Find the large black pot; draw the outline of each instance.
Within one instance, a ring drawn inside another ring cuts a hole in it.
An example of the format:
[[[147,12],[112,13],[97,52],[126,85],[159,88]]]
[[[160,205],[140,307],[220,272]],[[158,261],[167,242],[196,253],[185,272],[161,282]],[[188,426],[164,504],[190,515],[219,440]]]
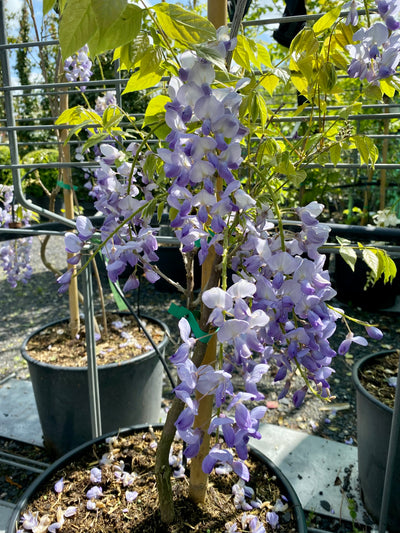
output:
[[[73,450],[67,453],[52,464],[39,476],[35,480],[27,489],[23,494],[17,503],[11,516],[5,533],[15,533],[18,529],[20,517],[30,499],[32,499],[44,483],[51,479],[58,470],[74,462],[94,445],[103,442],[107,438],[113,436],[115,432],[110,433],[89,441],[79,446]],[[307,533],[306,518],[299,499],[293,487],[278,467],[267,457],[260,451],[250,447],[250,453],[260,461],[265,463],[272,474],[276,477],[277,481],[281,488],[281,492],[287,499],[289,504],[293,509],[294,518],[297,522],[296,533]],[[148,429],[147,425],[138,425],[125,429],[119,432],[121,436]],[[161,429],[162,425],[152,425],[153,429]]]
[[[79,445],[89,440],[92,436],[89,397],[89,391],[87,367],[62,367],[40,362],[32,358],[28,353],[26,347],[30,339],[51,325],[68,321],[65,319],[61,321],[56,321],[35,331],[24,342],[21,349],[22,354],[28,365],[46,448],[55,456],[60,456]],[[106,433],[136,424],[158,423],[160,418],[163,378],[163,366],[155,350],[151,350],[146,353],[123,362],[98,366],[98,372],[101,412],[102,432]],[[165,332],[164,338],[158,347],[162,355],[169,341],[169,331],[166,325],[152,317],[150,320],[157,323]]]
[[[386,351],[366,356],[358,361],[353,368],[353,381],[356,387],[358,459],[359,477],[363,501],[367,510],[377,522],[379,519],[383,490],[393,410],[379,401],[364,388],[360,381],[360,373],[366,364],[392,352]],[[388,527],[392,533],[400,533],[400,443],[398,443],[391,494],[389,505],[388,520]]]

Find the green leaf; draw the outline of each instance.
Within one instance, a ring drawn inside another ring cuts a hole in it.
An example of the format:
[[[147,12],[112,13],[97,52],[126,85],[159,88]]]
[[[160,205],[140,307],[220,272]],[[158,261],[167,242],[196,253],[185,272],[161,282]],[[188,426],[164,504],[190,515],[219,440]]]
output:
[[[209,61],[221,70],[226,72],[226,66],[224,58],[217,52],[211,49],[209,46],[201,45],[193,45],[193,48],[198,56]]]
[[[189,44],[207,42],[205,41],[216,40],[216,32],[215,28],[211,22],[204,18],[175,4],[161,3],[151,7],[156,13],[158,21],[162,29],[168,38],[186,46]]]
[[[354,143],[356,147],[359,152],[362,163],[370,164],[373,169],[379,155],[378,150],[371,138],[364,136],[360,135],[356,135],[351,137],[351,139]]]
[[[318,75],[318,79],[320,86],[325,93],[330,93],[334,88],[336,84],[337,78],[336,74],[336,70],[333,64],[329,61],[323,63],[319,71]]]
[[[161,79],[162,76],[153,72],[141,74],[141,69],[138,69],[129,79],[126,87],[122,94],[126,94],[130,92],[147,89],[153,87],[157,85]]]
[[[244,68],[249,71],[253,70],[251,64],[258,64],[253,49],[249,41],[246,37],[242,35],[237,35],[237,44],[234,50],[233,59],[236,63]]]
[[[319,48],[319,44],[312,29],[308,28],[305,28],[295,36],[291,43],[290,48],[290,52],[292,60],[296,62],[302,57],[309,56],[313,57]]]
[[[147,107],[143,124],[143,126],[149,125],[159,121],[164,120],[165,114],[165,105],[172,100],[167,96],[160,94],[151,99]]]
[[[384,79],[380,80],[380,86],[382,93],[386,95],[390,98],[393,98],[394,94],[395,95],[396,88],[390,83],[390,79],[386,80],[387,79]]]
[[[108,132],[104,133],[95,134],[89,137],[89,139],[85,142],[83,147],[83,151],[96,145],[109,138],[109,133]]]
[[[276,75],[271,72],[268,72],[268,73],[260,78],[260,83],[268,92],[272,97],[274,91],[278,85],[280,80],[279,79]]]
[[[356,252],[353,247],[347,244],[345,244],[345,242],[349,242],[342,239],[337,238],[340,244],[339,252],[342,257],[347,264],[349,265],[354,273],[357,256]]]
[[[163,95],[158,95],[151,99],[147,107],[144,118],[143,127],[158,125],[154,132],[159,139],[165,139],[165,138],[171,130],[170,129],[165,122],[165,104],[172,100],[167,96]]]
[[[361,102],[357,102],[355,103],[350,105],[342,109],[338,112],[338,114],[341,118],[346,119],[352,114],[357,114],[361,112],[362,108],[362,106]]]
[[[125,89],[122,94],[147,89],[156,86],[161,79],[162,75],[160,71],[160,63],[162,59],[162,51],[158,48],[152,48],[147,50],[141,60],[139,69],[134,72],[130,78]]]
[[[122,120],[124,116],[120,110],[120,109],[114,106],[111,106],[106,108],[103,114],[102,119],[103,124],[105,128],[110,130],[116,128]]]
[[[133,41],[129,43],[124,45],[120,48],[120,52],[121,68],[128,70],[139,64],[143,57],[153,46],[150,42],[149,36],[145,33],[141,31]]]
[[[259,42],[256,43],[257,49],[257,54],[258,60],[261,65],[263,64],[268,68],[273,68],[269,52],[267,46],[269,45],[265,45]]]
[[[254,93],[252,96],[250,114],[253,124],[260,120],[261,127],[263,131],[264,130],[268,115],[268,112],[266,104],[264,100],[259,93]]]
[[[43,0],[43,16],[45,16],[53,7],[55,3],[55,0]]]
[[[96,17],[96,22],[97,26],[95,34],[89,41],[89,48],[92,55],[97,55],[125,44],[133,40],[138,34],[141,28],[142,10],[139,6],[132,4],[127,4],[125,0],[92,0]]]
[[[157,210],[157,216],[158,222],[161,222],[162,217],[164,210],[165,204],[164,202],[160,202],[158,205]]]
[[[88,121],[95,124],[102,125],[102,121],[98,114],[93,111],[87,109],[82,106],[75,106],[75,107],[68,109],[61,113],[61,114],[56,121],[55,124],[61,124],[78,125]]]
[[[379,279],[380,275],[379,270],[380,270],[379,265],[379,259],[377,254],[372,250],[365,248],[362,251],[362,256],[363,260],[367,265],[370,269],[373,275],[374,279],[374,283]]]
[[[327,29],[332,27],[337,20],[340,14],[341,10],[341,4],[324,15],[314,23],[313,27],[313,31],[317,34],[321,33]]]
[[[93,35],[93,27],[95,19],[95,13],[93,7],[92,0],[68,0],[66,4],[59,23],[59,38],[63,60],[75,53],[83,46],[88,43]]]
[[[329,153],[330,157],[332,163],[336,166],[340,160],[341,152],[341,147],[339,143],[335,143],[337,144],[333,144],[329,149]]]

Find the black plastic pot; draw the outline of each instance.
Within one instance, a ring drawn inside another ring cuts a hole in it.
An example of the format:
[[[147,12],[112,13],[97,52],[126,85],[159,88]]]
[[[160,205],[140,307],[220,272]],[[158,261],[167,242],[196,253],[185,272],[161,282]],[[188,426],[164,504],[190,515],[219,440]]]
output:
[[[73,450],[67,453],[52,464],[39,476],[35,480],[27,489],[20,498],[15,507],[5,533],[14,533],[18,530],[19,520],[28,502],[38,491],[44,483],[52,477],[58,470],[75,461],[91,447],[95,444],[103,442],[107,438],[113,436],[115,432],[110,433],[89,441],[79,446]],[[257,459],[266,464],[271,473],[273,473],[277,479],[278,484],[281,485],[282,493],[288,500],[289,505],[293,508],[295,518],[297,522],[296,533],[307,533],[306,518],[299,499],[293,487],[281,471],[271,460],[258,450],[250,447],[250,453]],[[148,425],[138,425],[125,429],[118,433],[123,436],[148,429]],[[161,429],[162,425],[159,424],[151,426],[155,429]]]
[[[377,522],[379,519],[383,490],[393,410],[379,401],[366,390],[361,383],[359,377],[361,371],[366,364],[392,352],[387,351],[365,356],[353,366],[353,381],[356,387],[357,415],[358,462],[360,486],[365,508]],[[388,517],[388,528],[393,533],[400,533],[400,443],[399,441],[396,457]]]
[[[89,398],[88,373],[86,367],[62,367],[40,362],[29,356],[26,347],[31,337],[37,335],[49,326],[68,321],[65,319],[61,321],[56,321],[35,331],[24,342],[21,349],[22,354],[28,365],[46,448],[55,456],[59,456],[92,438]],[[98,373],[101,410],[102,432],[106,433],[137,424],[159,423],[160,418],[163,378],[163,366],[157,354],[153,349],[144,354],[123,362],[98,366]],[[153,318],[145,317],[161,326],[166,333],[158,348],[162,355],[169,341],[169,330],[165,324]]]
[[[400,274],[398,274],[393,282],[385,284],[381,277],[374,286],[371,286],[364,290],[365,285],[367,281],[367,276],[369,269],[363,261],[359,260],[356,263],[354,272],[338,253],[335,257],[335,271],[334,286],[337,292],[337,297],[340,301],[369,310],[382,309],[392,307],[395,303],[397,294],[400,293],[399,283],[400,279]],[[396,259],[396,266],[400,270],[400,261]]]

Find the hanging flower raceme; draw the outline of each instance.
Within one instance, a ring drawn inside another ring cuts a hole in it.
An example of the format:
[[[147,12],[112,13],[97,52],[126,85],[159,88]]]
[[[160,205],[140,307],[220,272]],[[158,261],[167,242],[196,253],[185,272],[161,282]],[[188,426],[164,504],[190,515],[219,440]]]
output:
[[[364,79],[373,84],[378,85],[380,80],[387,78],[395,74],[398,65],[400,61],[400,21],[395,18],[399,11],[400,7],[397,0],[388,1],[384,0],[378,0],[377,3],[378,12],[381,17],[382,21],[375,22],[368,28],[361,28],[353,34],[353,40],[356,44],[346,46],[352,59],[348,69],[349,77]],[[356,25],[358,18],[356,14],[356,7],[355,3],[351,3],[351,12],[346,23]]]
[[[67,58],[64,63],[64,68],[66,79],[71,82],[75,82],[78,81],[83,82],[89,82],[92,75],[91,66],[92,68],[92,61],[88,58],[89,50],[87,43],[75,54]],[[86,89],[86,86],[82,85],[80,89],[83,93]]]
[[[31,258],[31,252],[33,240],[31,236],[26,238],[6,241],[0,244],[0,266],[4,272],[8,282],[14,289],[20,283],[26,284],[30,279],[32,275],[32,268],[30,264]],[[17,208],[13,203],[14,195],[13,186],[0,185],[0,227],[7,228],[15,227],[15,221],[22,227],[29,227],[30,223],[29,213],[24,209],[18,208],[18,217],[16,216]]]

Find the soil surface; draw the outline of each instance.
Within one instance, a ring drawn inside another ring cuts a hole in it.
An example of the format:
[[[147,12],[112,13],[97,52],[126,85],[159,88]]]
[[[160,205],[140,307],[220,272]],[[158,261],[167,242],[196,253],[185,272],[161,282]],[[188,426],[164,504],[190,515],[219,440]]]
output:
[[[336,398],[329,403],[323,402],[311,395],[307,396],[299,410],[294,408],[290,399],[277,400],[281,386],[266,375],[260,390],[265,393],[268,410],[265,418],[266,422],[280,425],[351,445],[357,445],[355,391],[351,377],[353,363],[365,355],[398,348],[400,335],[400,313],[383,311],[369,312],[334,301],[333,305],[341,308],[349,315],[360,321],[366,321],[378,325],[385,335],[381,341],[369,340],[369,347],[363,347],[353,343],[349,355],[336,357],[333,363],[334,373],[330,379],[332,393]],[[20,354],[20,347],[25,337],[40,326],[67,315],[68,305],[67,295],[57,295],[55,275],[45,270],[39,258],[39,241],[35,238],[33,254],[34,271],[31,283],[12,290],[0,272],[0,306],[2,319],[0,323],[0,383],[10,377],[29,379],[27,367]],[[178,341],[177,319],[168,314],[167,310],[172,302],[184,305],[180,295],[158,291],[145,281],[140,290],[130,295],[130,302],[137,310],[166,322],[171,332],[173,342],[170,346],[168,356],[173,353]],[[0,498],[14,502],[32,479],[24,473],[21,479],[19,471],[0,463]],[[22,445],[3,438],[0,442],[0,449],[11,448],[22,455],[46,460],[44,449]],[[51,253],[49,257],[59,270],[65,269],[62,238],[52,237]],[[311,525],[334,532],[353,531],[342,527],[342,522],[321,517],[310,517]],[[331,343],[336,349],[348,331],[346,324],[340,322]],[[171,387],[166,379],[164,394],[165,408],[170,403]],[[116,310],[111,293],[106,291],[106,309]],[[364,328],[356,323],[350,323],[354,335],[364,335]],[[99,310],[98,299],[95,298],[95,310]],[[296,377],[300,386],[301,378]]]
[[[239,531],[248,514],[235,508],[232,496],[232,486],[238,478],[231,474],[210,476],[210,486],[205,504],[196,506],[188,498],[188,480],[186,476],[176,478],[172,485],[176,514],[175,522],[169,528],[161,522],[156,499],[154,464],[157,444],[161,435],[157,430],[144,433],[110,439],[109,444],[103,443],[91,447],[84,455],[72,461],[54,474],[27,508],[27,512],[38,513],[38,520],[49,524],[60,521],[59,517],[68,509],[74,509],[72,516],[64,518],[63,531],[70,533],[77,531],[132,533],[149,533],[226,532],[225,524],[236,524]],[[254,496],[245,500],[259,500],[260,508],[251,510],[252,517],[257,516],[265,522],[266,513],[274,511],[278,501],[281,533],[296,533],[298,528],[293,517],[293,509],[281,497],[288,497],[284,488],[278,485],[273,472],[268,471],[267,467],[252,457],[248,462],[251,478],[249,485],[254,491]],[[180,445],[174,444],[173,453],[179,463]],[[87,492],[94,488],[102,493],[93,497]],[[56,484],[62,478],[62,491]],[[273,531],[270,526],[266,531]],[[89,499],[91,508],[87,507]]]
[[[96,358],[98,366],[126,361],[150,351],[152,347],[148,339],[141,328],[137,325],[136,320],[128,315],[120,315],[116,313],[107,313],[104,318],[107,325],[103,327],[103,318],[100,314],[96,316],[96,322],[98,326],[98,333],[95,333],[96,341]],[[41,331],[38,335],[34,335],[27,344],[26,349],[29,356],[38,361],[52,365],[66,367],[87,367],[86,338],[83,322],[82,332],[76,338],[72,338],[68,322],[50,326]],[[143,319],[142,321],[148,333],[156,345],[160,344],[164,337],[164,331],[157,324]]]
[[[369,393],[382,403],[393,409],[394,405],[397,382],[397,378],[399,369],[399,360],[400,350],[396,350],[366,363],[360,370],[359,374],[360,382]]]

